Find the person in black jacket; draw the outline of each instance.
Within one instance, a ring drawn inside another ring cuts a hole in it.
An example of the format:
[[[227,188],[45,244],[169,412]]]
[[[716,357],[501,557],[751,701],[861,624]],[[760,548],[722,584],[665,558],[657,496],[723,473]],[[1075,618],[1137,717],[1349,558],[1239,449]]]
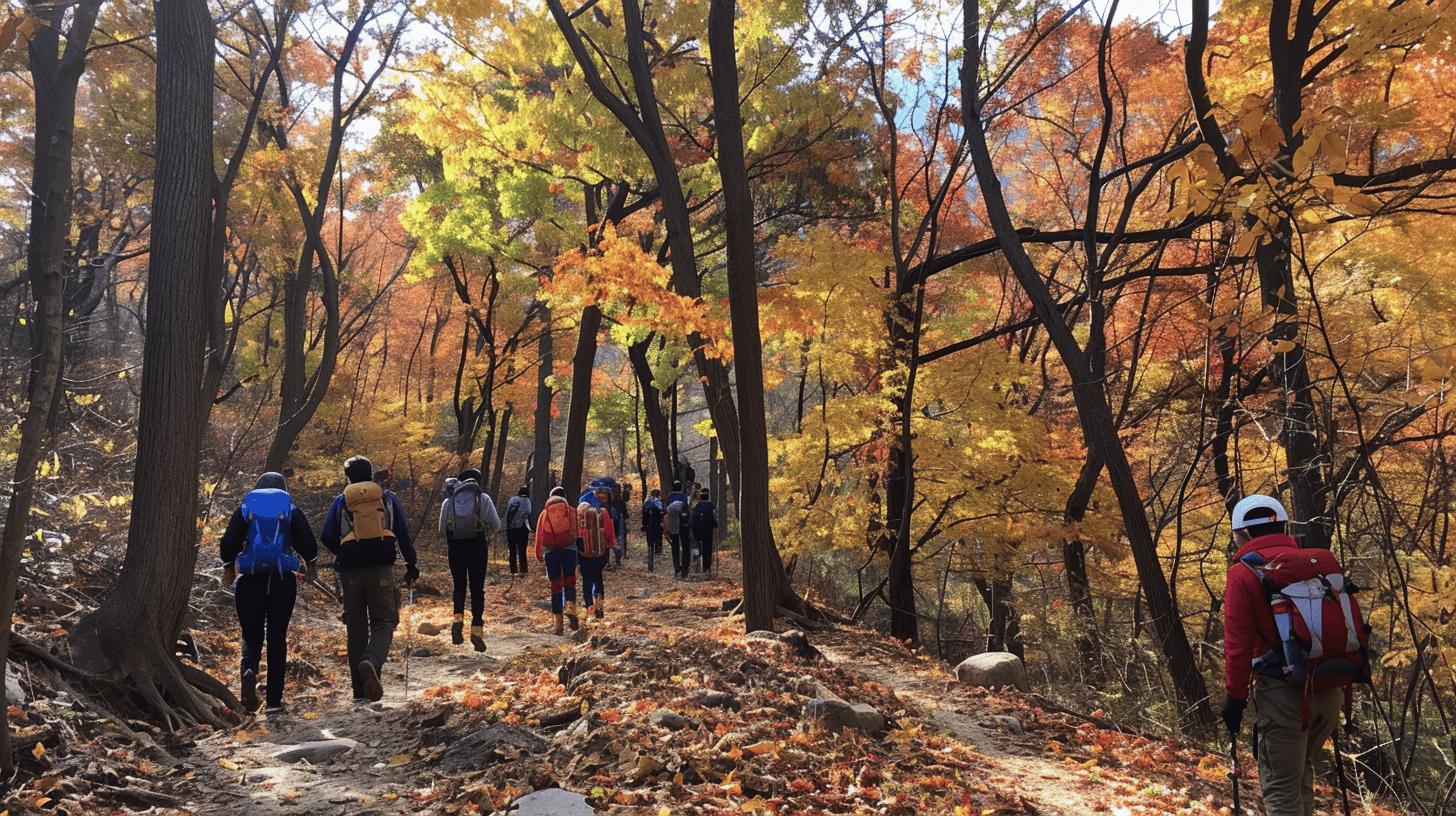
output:
[[[265,642],[268,660],[266,687],[266,707],[273,712],[282,711],[287,663],[287,632],[297,594],[297,577],[292,570],[270,569],[238,575],[237,561],[247,548],[251,524],[241,505],[232,515],[219,544],[219,554],[224,566],[224,583],[234,588],[236,609],[241,630],[242,648],[241,669],[241,701],[245,712],[252,713],[258,706],[256,679]],[[304,513],[292,505],[287,524],[283,528],[287,549],[296,554],[304,571],[311,571],[318,554],[315,536]],[[253,490],[287,490],[285,476],[270,471],[259,478]]]
[[[370,508],[358,519],[348,507],[344,493],[335,499],[329,510],[320,535],[321,543],[334,555],[342,589],[349,666],[355,702],[376,702],[383,697],[381,674],[399,619],[399,597],[393,566],[400,555],[406,563],[404,583],[408,588],[419,576],[417,558],[404,509],[394,493],[366,486],[363,493],[370,497]],[[345,461],[346,493],[372,482],[372,463],[364,456],[355,456]]]
[[[691,509],[690,524],[694,543],[700,554],[703,575],[711,574],[715,532],[718,525],[715,507],[708,489],[702,489],[700,499]]]

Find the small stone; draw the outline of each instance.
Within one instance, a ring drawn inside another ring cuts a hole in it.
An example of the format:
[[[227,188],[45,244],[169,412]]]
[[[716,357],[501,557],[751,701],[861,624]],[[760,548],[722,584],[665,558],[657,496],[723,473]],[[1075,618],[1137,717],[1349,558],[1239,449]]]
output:
[[[508,808],[507,813],[517,816],[594,816],[595,810],[588,802],[585,796],[558,788],[548,788],[531,793],[519,798]]]
[[[1018,736],[1025,736],[1024,728],[1018,719],[1009,715],[993,715],[988,719],[993,725],[1011,734]]]
[[[885,717],[874,707],[864,703],[852,704],[837,698],[814,698],[805,703],[803,710],[803,719],[818,723],[827,730],[839,732],[849,728],[873,736],[883,733],[887,725]]]
[[[335,738],[331,739],[311,741],[287,747],[273,755],[276,760],[290,763],[304,761],[314,763],[325,762],[348,753],[358,747],[359,743],[348,738]]]
[[[580,704],[575,704],[544,713],[538,719],[538,724],[543,728],[558,727],[572,723],[581,718],[582,714]]]
[[[705,690],[699,694],[697,700],[699,704],[705,707],[729,710],[738,710],[741,706],[737,697],[729,692],[717,690]]]
[[[650,723],[674,731],[682,730],[691,727],[693,723],[690,719],[676,712],[665,709],[659,709],[650,716]]]
[[[957,667],[957,675],[960,682],[967,685],[990,688],[1003,687],[1013,687],[1022,691],[1029,691],[1029,684],[1024,664],[1020,658],[1008,652],[987,652],[966,658]]]
[[[443,630],[441,626],[429,621],[423,621],[418,626],[416,631],[421,635],[430,636],[438,636]]]
[[[484,767],[520,755],[540,755],[548,749],[548,742],[539,735],[527,728],[503,723],[495,723],[452,742],[442,754],[438,763],[441,770],[450,773]]]
[[[416,658],[426,658],[432,656],[433,652],[426,647],[420,646],[422,647],[416,647],[409,652],[409,656]]]
[[[851,704],[851,709],[857,721],[859,730],[871,736],[878,736],[886,730],[887,722],[883,714],[874,707],[864,703]]]
[[[5,679],[5,701],[7,705],[23,704],[28,698],[22,683],[12,667],[8,667]]]
[[[281,781],[293,771],[283,767],[267,767],[249,770],[244,773],[243,780],[246,784],[252,784],[277,783]]]

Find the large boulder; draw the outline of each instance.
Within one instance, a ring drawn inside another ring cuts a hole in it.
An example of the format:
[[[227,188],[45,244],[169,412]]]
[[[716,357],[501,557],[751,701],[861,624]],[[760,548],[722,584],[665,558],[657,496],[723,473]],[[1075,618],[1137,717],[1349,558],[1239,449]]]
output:
[[[1013,687],[1022,691],[1030,691],[1028,679],[1023,661],[1015,655],[1007,652],[988,652],[966,658],[957,667],[957,675],[960,682],[967,685],[991,688],[1002,687]]]

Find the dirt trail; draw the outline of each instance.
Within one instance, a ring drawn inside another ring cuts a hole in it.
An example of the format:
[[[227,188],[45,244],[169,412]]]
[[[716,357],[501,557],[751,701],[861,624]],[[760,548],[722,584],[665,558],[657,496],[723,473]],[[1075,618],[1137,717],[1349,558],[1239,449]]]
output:
[[[1017,791],[1033,812],[1077,816],[1106,811],[1107,794],[1096,782],[1079,780],[1073,766],[1043,756],[1034,737],[1011,733],[1006,726],[991,719],[996,711],[975,710],[957,694],[954,673],[937,667],[928,670],[923,666],[903,665],[904,657],[893,650],[865,646],[866,641],[847,632],[837,631],[823,634],[815,643],[828,661],[851,669],[862,676],[893,688],[898,695],[921,709],[945,734],[967,744],[1016,785]]]
[[[451,712],[455,697],[424,697],[426,688],[455,685],[474,676],[493,681],[526,664],[549,670],[583,639],[550,635],[544,577],[537,571],[514,582],[495,573],[487,590],[486,655],[449,643],[449,597],[430,594],[404,610],[384,676],[386,695],[380,703],[360,707],[351,702],[342,654],[344,635],[336,604],[312,589],[302,595],[291,639],[296,661],[290,681],[289,712],[277,718],[264,715],[235,731],[208,734],[182,754],[190,772],[170,790],[199,814],[404,814],[430,809],[421,802],[445,772],[421,757],[440,748],[423,742]],[[1083,754],[1075,757],[1061,751],[1068,729],[1058,732],[1018,696],[976,692],[955,683],[952,670],[860,630],[830,628],[810,632],[810,640],[838,670],[884,686],[925,715],[922,724],[982,755],[992,771],[978,783],[1020,802],[1019,812],[1079,816],[1110,811],[1109,805],[1146,783],[1108,767],[1090,769]],[[614,613],[654,638],[668,641],[685,631],[722,636],[736,625],[720,611],[720,600],[734,591],[727,581],[685,586],[635,565],[607,575],[612,597],[608,626]],[[347,745],[347,753],[312,761],[287,761],[280,752],[310,743],[326,743],[321,750]],[[409,697],[405,697],[403,652],[411,647]],[[432,637],[417,633],[423,620],[448,630]],[[448,589],[448,577],[427,569],[426,582]],[[995,718],[1008,713],[1021,718],[1016,724]],[[1010,733],[1022,725],[1027,733]]]

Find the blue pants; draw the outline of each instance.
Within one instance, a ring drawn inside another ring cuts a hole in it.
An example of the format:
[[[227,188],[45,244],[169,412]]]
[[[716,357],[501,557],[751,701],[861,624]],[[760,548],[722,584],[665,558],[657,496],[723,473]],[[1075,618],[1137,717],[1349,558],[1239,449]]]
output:
[[[564,611],[564,604],[576,604],[576,574],[578,554],[575,549],[567,547],[559,549],[544,549],[544,560],[551,589],[551,604],[553,613],[560,614]]]
[[[590,608],[596,598],[605,598],[603,574],[610,556],[603,555],[595,558],[585,557],[579,558],[583,584],[583,605]]]

